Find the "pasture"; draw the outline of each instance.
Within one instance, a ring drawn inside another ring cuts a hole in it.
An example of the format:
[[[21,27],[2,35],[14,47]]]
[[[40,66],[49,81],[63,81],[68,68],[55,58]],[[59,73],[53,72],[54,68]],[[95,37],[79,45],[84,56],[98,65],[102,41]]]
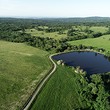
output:
[[[0,110],[19,110],[19,107],[23,105],[32,92],[35,88],[38,83],[46,74],[49,70],[51,66],[50,62],[47,57],[48,57],[48,52],[46,52],[30,46],[25,45],[27,44],[18,43],[14,43],[10,42],[0,41]]]
[[[110,51],[110,35],[103,35],[103,36],[96,38],[91,38],[80,40],[72,41],[68,42],[73,45],[78,45],[82,44],[87,46],[91,46],[100,48],[104,48],[105,50]]]

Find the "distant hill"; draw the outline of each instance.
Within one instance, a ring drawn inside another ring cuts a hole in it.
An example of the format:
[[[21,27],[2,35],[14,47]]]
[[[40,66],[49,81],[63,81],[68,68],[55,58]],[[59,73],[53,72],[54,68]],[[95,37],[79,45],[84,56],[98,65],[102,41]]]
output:
[[[110,22],[110,17],[77,17],[73,18],[41,18],[39,19],[48,20],[54,21],[65,22]]]
[[[24,23],[25,22],[30,23],[28,22],[33,23],[31,22],[36,23],[40,23],[41,25],[41,21],[43,23],[51,23],[55,24],[56,22],[59,23],[63,23],[61,24],[66,23],[70,24],[75,23],[104,23],[108,24],[109,23],[110,25],[110,17],[81,17],[67,18],[40,18],[34,17],[24,18],[20,17],[22,18],[15,18],[17,17],[13,18],[9,17],[11,18],[1,17],[0,18],[0,22],[14,22],[12,21],[17,22],[23,22]]]

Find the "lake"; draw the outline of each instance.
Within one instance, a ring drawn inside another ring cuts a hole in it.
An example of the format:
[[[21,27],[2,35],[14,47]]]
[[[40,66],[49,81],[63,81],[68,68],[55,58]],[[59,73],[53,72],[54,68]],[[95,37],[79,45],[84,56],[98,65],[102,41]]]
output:
[[[65,53],[57,55],[56,55],[52,57],[53,59],[59,61],[57,60],[62,60],[64,61],[66,65],[70,66],[74,66],[75,67],[80,66],[80,68],[87,72],[89,74],[101,73],[110,72],[110,59],[101,54],[100,54],[93,52],[68,52],[70,53]]]

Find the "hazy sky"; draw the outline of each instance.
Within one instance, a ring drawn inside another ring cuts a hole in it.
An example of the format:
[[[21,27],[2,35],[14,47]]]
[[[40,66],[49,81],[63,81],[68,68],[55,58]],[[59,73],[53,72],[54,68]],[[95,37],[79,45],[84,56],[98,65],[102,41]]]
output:
[[[13,16],[11,17],[16,16],[37,17],[82,17],[95,16],[99,16],[110,17],[110,0],[0,0],[0,16],[5,16],[3,17],[9,16],[7,17]]]

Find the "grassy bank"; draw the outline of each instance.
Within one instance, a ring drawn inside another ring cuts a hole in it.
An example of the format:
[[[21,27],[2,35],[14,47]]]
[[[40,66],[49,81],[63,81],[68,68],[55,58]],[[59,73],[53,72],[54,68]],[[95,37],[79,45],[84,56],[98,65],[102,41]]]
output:
[[[43,89],[43,90],[38,97],[31,110],[72,110],[82,107],[82,109],[85,105],[85,103],[82,103],[81,99],[80,98],[82,97],[79,97],[78,90],[79,92],[81,88],[80,87],[80,83],[79,85],[78,79],[82,78],[80,77],[81,76],[75,73],[74,72],[71,68],[67,67],[58,66],[57,70],[51,78]]]
[[[0,110],[14,110],[19,109],[19,105],[20,107],[27,99],[35,88],[38,82],[43,78],[50,68],[50,63],[47,57],[48,56],[48,52],[43,51],[36,48],[31,47],[21,43],[12,43],[8,42],[0,41]]]

